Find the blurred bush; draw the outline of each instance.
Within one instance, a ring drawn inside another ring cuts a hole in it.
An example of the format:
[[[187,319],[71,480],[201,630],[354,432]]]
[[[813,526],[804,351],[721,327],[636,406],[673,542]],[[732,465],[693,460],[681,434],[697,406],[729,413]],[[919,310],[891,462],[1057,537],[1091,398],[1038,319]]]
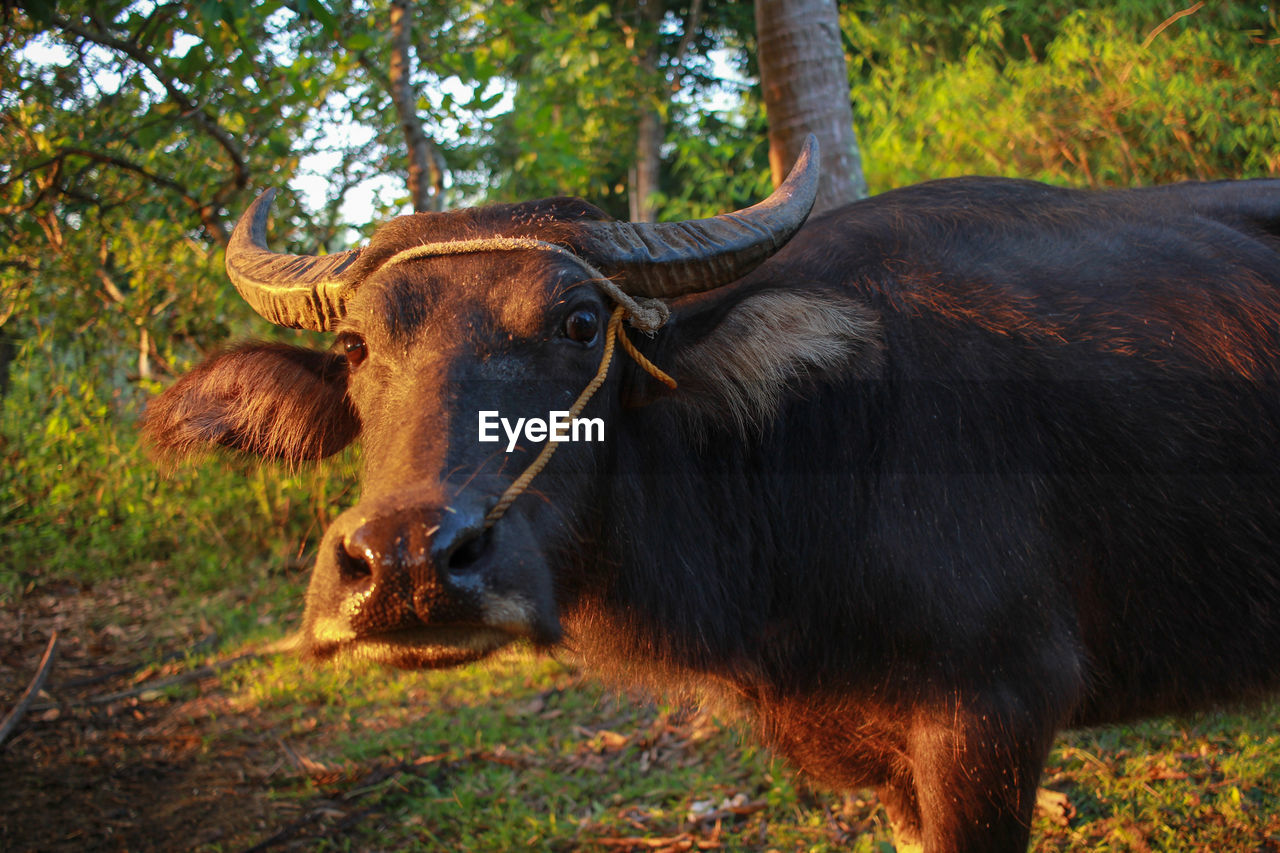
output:
[[[971,174],[1016,176],[1078,186],[1143,185],[1180,180],[1254,177],[1280,174],[1280,33],[1276,9],[1262,4],[1188,4],[1132,0],[1116,3],[1012,2],[1003,4],[941,3],[884,4],[858,1],[842,3],[842,24],[850,51],[854,106],[870,185],[877,191],[932,178]]]

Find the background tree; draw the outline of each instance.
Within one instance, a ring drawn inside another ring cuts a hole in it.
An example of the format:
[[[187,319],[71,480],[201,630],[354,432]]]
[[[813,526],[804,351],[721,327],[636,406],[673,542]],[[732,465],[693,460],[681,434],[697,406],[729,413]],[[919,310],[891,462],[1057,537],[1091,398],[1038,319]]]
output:
[[[675,218],[704,203],[727,204],[760,197],[757,167],[764,165],[761,128],[748,78],[753,74],[753,25],[749,7],[721,0],[626,0],[611,4],[579,0],[546,0],[500,7],[492,23],[495,39],[481,49],[481,61],[493,56],[510,85],[512,109],[495,122],[488,139],[477,139],[484,169],[495,178],[488,193],[490,198],[513,199],[568,193],[587,197],[621,219]],[[690,155],[699,149],[726,161],[751,164],[749,178],[735,169],[729,186],[689,182]]]
[[[820,144],[822,175],[814,212],[838,207],[866,196],[867,191],[850,103],[849,81],[835,0],[755,0],[755,10],[760,77],[768,119],[770,148],[769,160],[774,185],[781,184],[810,132],[816,135]]]
[[[301,492],[298,481],[261,485],[258,514],[245,512],[244,475],[212,470],[162,483],[137,449],[131,425],[147,393],[248,322],[249,316],[222,284],[221,247],[226,243],[228,212],[247,202],[255,176],[295,173],[308,151],[308,123],[336,85],[325,64],[299,50],[291,23],[299,17],[283,4],[94,3],[32,6],[30,12],[11,11],[0,44],[0,147],[0,311],[5,335],[18,344],[0,422],[5,475],[0,519],[11,558],[38,571],[53,566],[126,568],[139,560],[174,558],[177,572],[213,558],[184,551],[167,531],[186,500],[217,529],[283,559],[276,533],[257,528],[265,522],[300,530],[283,506]],[[286,227],[302,212],[294,199],[286,199],[279,214]],[[238,493],[241,512],[206,488]]]

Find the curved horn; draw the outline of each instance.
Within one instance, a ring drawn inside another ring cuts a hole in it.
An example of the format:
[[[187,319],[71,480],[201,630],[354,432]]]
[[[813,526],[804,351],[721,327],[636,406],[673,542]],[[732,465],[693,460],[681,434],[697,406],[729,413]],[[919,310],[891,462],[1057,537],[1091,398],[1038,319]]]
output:
[[[360,248],[323,256],[276,254],[267,249],[265,238],[266,226],[275,189],[268,189],[258,196],[238,221],[227,246],[225,260],[228,276],[241,295],[255,311],[273,324],[326,332],[345,314],[344,301],[348,283],[342,275],[358,257]]]
[[[741,278],[782,247],[804,223],[816,199],[819,177],[818,142],[811,133],[787,179],[764,201],[743,210],[706,219],[662,224],[609,222],[588,224],[582,252],[598,260],[605,270],[624,274],[618,283],[625,292],[635,296],[666,298],[712,289]]]

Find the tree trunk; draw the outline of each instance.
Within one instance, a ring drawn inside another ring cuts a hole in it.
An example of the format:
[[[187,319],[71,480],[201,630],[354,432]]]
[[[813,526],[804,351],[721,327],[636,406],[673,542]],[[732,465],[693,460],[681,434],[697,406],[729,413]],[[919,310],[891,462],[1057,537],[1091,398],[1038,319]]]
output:
[[[641,81],[650,91],[642,93],[633,164],[628,171],[628,191],[629,219],[634,222],[653,222],[657,214],[652,200],[659,187],[661,168],[661,147],[665,130],[662,118],[655,105],[657,101],[669,98],[658,69],[660,55],[659,42],[659,30],[664,12],[662,0],[636,0],[636,25],[629,38],[633,43],[642,46],[638,62]]]
[[[440,211],[443,207],[443,159],[433,143],[424,132],[421,120],[417,113],[417,93],[412,81],[410,57],[411,43],[409,13],[410,0],[392,0],[390,7],[390,24],[392,35],[391,53],[388,70],[389,90],[401,123],[408,151],[408,186],[415,211]]]
[[[0,326],[0,401],[3,401],[7,394],[10,382],[10,365],[16,355],[17,349],[16,340],[4,326]]]
[[[853,126],[849,84],[835,0],[755,0],[759,67],[769,126],[771,172],[775,186],[780,183],[795,160],[808,133],[815,133],[820,144],[822,174],[814,212],[830,209],[867,196],[867,188],[861,165],[861,156]]]
[[[635,161],[629,171],[628,194],[630,220],[634,222],[654,222],[656,214],[652,196],[659,190],[661,162],[660,150],[664,132],[662,120],[656,110],[648,109],[641,113],[637,134]]]

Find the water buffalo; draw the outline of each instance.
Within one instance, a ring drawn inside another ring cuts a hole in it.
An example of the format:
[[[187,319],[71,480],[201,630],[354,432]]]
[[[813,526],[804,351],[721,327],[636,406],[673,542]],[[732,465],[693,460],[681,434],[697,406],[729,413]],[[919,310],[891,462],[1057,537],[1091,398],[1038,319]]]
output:
[[[307,598],[304,635],[310,653],[414,667],[441,667],[478,658],[514,640],[568,647],[589,665],[739,709],[765,741],[819,781],[838,788],[875,786],[901,836],[934,851],[1011,851],[1026,848],[1039,775],[1056,730],[1250,699],[1277,687],[1280,665],[1280,181],[1201,183],[1135,190],[1081,191],[1006,179],[953,179],[906,187],[807,220],[818,177],[811,148],[775,194],[755,207],[713,219],[654,225],[618,223],[585,202],[565,198],[395,218],[361,248],[325,257],[277,255],[265,246],[268,194],[241,218],[226,257],[230,278],[268,321],[337,333],[329,353],[261,343],[228,350],[196,368],[150,405],[146,427],[157,446],[179,455],[213,443],[290,461],[320,457],[363,440],[362,495],[325,534]],[[602,421],[600,440],[550,441],[579,415]]]

